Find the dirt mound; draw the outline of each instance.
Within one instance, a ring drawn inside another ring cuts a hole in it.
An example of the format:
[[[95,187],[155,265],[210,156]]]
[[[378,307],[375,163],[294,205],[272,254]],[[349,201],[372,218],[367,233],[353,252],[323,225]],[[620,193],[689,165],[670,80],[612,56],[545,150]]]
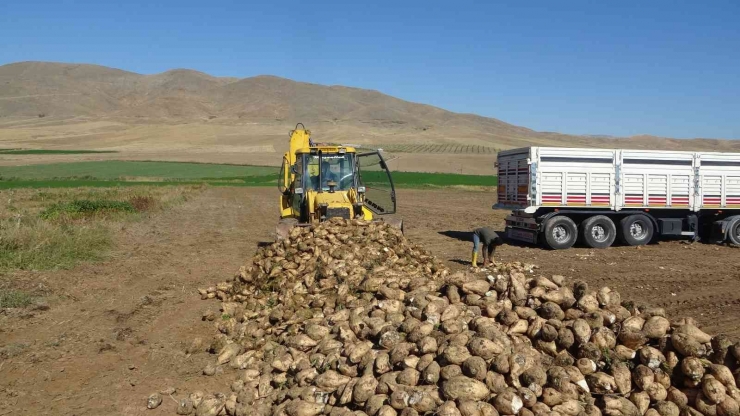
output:
[[[407,241],[399,231],[382,224],[340,220],[294,231],[289,239],[260,249],[250,265],[245,266],[233,280],[202,291],[202,297],[222,299],[221,316],[211,313],[219,332],[209,347],[219,357],[203,371],[208,375],[221,374],[226,366],[238,370],[229,396],[195,393],[180,402],[178,413],[202,415],[366,415],[373,416],[435,414],[441,415],[668,416],[692,415],[721,416],[738,415],[740,398],[733,373],[740,347],[722,336],[712,337],[698,329],[691,318],[671,323],[660,308],[637,309],[606,287],[593,292],[584,282],[576,282],[571,290],[560,276],[538,277],[531,266],[516,263],[499,265],[488,274],[450,273],[435,258]]]

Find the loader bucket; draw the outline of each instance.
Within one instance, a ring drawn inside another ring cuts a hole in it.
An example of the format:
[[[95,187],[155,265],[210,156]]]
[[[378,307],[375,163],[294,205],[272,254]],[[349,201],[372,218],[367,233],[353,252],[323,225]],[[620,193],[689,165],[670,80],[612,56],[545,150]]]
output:
[[[399,218],[382,218],[381,222],[382,221],[386,223],[395,228],[400,229],[403,234],[404,230],[403,219]]]
[[[276,228],[276,240],[280,241],[289,238],[294,228],[299,227],[306,227],[311,225],[299,223],[296,219],[290,219],[281,219]],[[403,219],[398,218],[381,218],[373,221],[386,223],[395,228],[400,229],[403,234],[404,230]]]
[[[281,219],[276,227],[276,240],[283,240],[289,237],[291,232],[294,227],[298,226],[298,221],[295,219],[289,218],[287,219]]]

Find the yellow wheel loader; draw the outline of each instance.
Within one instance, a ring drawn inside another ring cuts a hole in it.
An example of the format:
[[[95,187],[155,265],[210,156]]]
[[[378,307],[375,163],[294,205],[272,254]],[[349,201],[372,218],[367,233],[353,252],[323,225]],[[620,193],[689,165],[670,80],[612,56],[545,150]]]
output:
[[[304,125],[300,122],[290,133],[290,150],[285,153],[278,181],[278,187],[281,193],[280,200],[280,221],[277,227],[277,239],[285,239],[293,227],[308,225],[336,217],[351,219],[378,220],[380,216],[396,213],[396,195],[391,176],[386,164],[380,152],[374,151],[359,153],[354,147],[341,145],[314,143]],[[403,230],[403,221],[398,219],[384,219],[390,224]]]

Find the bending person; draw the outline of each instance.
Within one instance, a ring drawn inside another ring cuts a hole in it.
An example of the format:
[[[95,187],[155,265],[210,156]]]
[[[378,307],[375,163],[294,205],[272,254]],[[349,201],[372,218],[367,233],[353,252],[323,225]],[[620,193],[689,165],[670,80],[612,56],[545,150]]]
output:
[[[494,256],[496,247],[503,244],[503,239],[494,231],[488,227],[483,227],[473,230],[473,241],[472,264],[473,267],[477,267],[477,258],[479,249],[482,243],[483,255],[483,265],[484,267],[488,265],[490,260],[490,264],[495,264]]]

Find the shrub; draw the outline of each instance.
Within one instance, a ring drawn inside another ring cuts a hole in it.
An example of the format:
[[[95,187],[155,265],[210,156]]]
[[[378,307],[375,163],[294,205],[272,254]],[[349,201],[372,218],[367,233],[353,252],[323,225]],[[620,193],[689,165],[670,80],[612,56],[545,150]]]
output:
[[[40,213],[42,219],[55,219],[65,215],[75,217],[87,217],[102,213],[127,212],[132,213],[138,211],[131,202],[122,201],[100,200],[74,200],[70,202],[55,203]]]
[[[32,296],[25,292],[16,290],[0,290],[0,309],[7,308],[19,308],[27,306],[31,304],[33,300]]]

